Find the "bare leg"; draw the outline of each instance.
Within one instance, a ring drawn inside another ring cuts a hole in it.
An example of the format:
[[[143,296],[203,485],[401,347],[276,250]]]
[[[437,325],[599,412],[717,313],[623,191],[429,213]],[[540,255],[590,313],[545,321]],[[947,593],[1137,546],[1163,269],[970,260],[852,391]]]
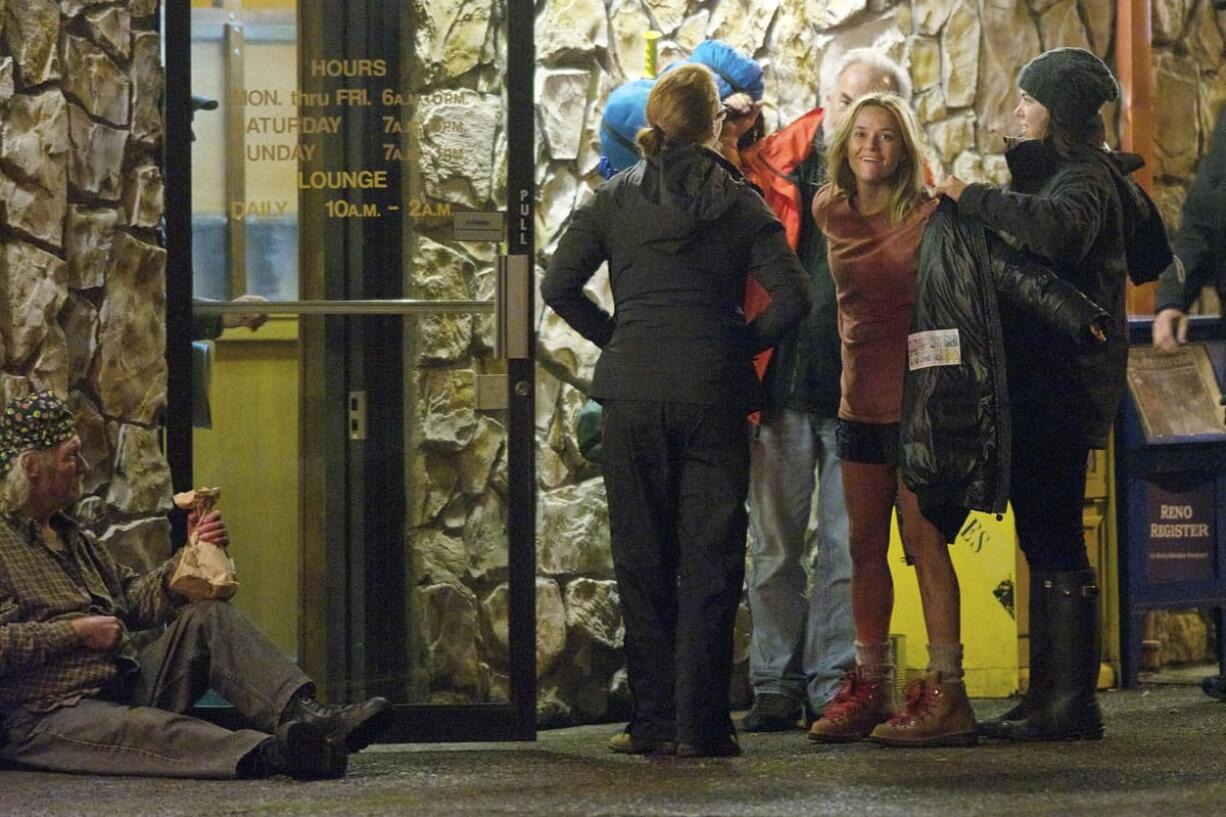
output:
[[[856,670],[848,675],[832,701],[810,730],[810,739],[822,742],[845,742],[863,739],[894,714],[890,692],[895,669],[889,659],[888,636],[893,603],[893,585],[887,557],[896,488],[895,468],[891,466],[844,461],[842,474],[849,525],[852,607],[855,632]]]
[[[861,644],[880,644],[888,639],[890,618],[893,606],[893,586],[887,558],[891,520],[896,488],[895,469],[891,466],[844,461],[843,466],[843,480],[850,530],[849,540],[852,563],[851,591],[856,641]]]
[[[907,553],[914,561],[929,642],[933,644],[960,644],[960,593],[956,574],[953,567],[948,547],[941,534],[920,512],[916,496],[898,480],[901,532]]]

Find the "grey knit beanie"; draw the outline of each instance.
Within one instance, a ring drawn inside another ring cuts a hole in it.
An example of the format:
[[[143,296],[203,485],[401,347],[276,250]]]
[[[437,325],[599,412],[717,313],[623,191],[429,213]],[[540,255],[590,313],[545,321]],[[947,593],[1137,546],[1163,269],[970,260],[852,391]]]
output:
[[[1079,124],[1097,115],[1104,104],[1119,99],[1119,87],[1107,66],[1091,52],[1079,48],[1065,47],[1051,50],[1041,54],[1023,66],[1018,77],[1018,86],[1046,108],[1053,119],[1070,124]]]

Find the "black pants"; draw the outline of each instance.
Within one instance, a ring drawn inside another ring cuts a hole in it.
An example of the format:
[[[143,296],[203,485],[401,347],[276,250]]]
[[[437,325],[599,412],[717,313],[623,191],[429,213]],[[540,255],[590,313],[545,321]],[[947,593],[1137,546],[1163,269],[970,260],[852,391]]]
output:
[[[606,400],[604,404],[604,475],[608,498],[613,558],[626,631],[626,651],[634,714],[628,731],[637,737],[678,740],[700,744],[733,733],[728,711],[734,625],[744,578],[749,454],[746,412],[736,405],[697,405],[657,402]]]
[[[266,638],[242,613],[224,602],[208,601],[188,604],[160,638],[139,653],[139,672],[125,684],[116,684],[101,698],[89,698],[46,714],[19,709],[3,720],[4,744],[0,755],[6,760],[41,769],[77,773],[201,778],[234,778],[240,760],[269,736],[293,695],[311,681]],[[210,686],[232,702],[253,728],[233,731],[183,714]]]
[[[1069,418],[1060,416],[1058,409],[1015,406],[1012,412],[1012,448],[1010,500],[1013,507],[1018,539],[1032,571],[1066,571],[1083,570],[1089,567],[1082,521],[1089,447],[1082,439],[1078,429],[1068,430]]]

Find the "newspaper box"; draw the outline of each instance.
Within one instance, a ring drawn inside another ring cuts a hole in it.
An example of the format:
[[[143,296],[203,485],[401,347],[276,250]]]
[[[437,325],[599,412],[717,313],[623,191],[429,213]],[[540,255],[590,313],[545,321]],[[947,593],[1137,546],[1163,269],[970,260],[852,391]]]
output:
[[[1145,612],[1156,609],[1200,607],[1215,610],[1219,657],[1226,672],[1226,652],[1222,648],[1226,602],[1226,439],[1220,383],[1226,382],[1226,342],[1211,339],[1216,333],[1212,322],[1194,321],[1189,343],[1174,355],[1160,355],[1151,347],[1150,321],[1133,321],[1126,391],[1117,432],[1116,458],[1120,541],[1121,604],[1121,667],[1124,687],[1137,685]]]

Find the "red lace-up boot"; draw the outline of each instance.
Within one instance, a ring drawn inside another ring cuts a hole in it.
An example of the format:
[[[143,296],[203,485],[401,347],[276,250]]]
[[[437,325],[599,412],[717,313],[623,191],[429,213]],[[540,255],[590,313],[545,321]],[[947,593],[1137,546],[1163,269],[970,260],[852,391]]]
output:
[[[885,722],[894,714],[891,704],[891,683],[888,678],[879,680],[865,680],[855,669],[849,672],[832,701],[826,708],[821,717],[811,725],[809,735],[811,740],[822,742],[851,742],[867,738],[875,727]]]

